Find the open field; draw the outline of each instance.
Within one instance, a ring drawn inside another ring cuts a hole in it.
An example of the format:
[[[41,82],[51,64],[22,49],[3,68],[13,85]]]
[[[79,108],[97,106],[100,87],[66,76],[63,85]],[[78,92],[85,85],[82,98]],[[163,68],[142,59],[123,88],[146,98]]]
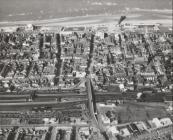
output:
[[[168,116],[168,113],[166,111],[166,105],[163,103],[135,103],[127,102],[127,103],[120,105],[111,109],[109,108],[103,108],[99,109],[101,113],[104,113],[108,111],[109,110],[111,110],[116,113],[114,114],[119,117],[122,124],[123,123],[138,121],[149,120],[156,117],[158,118],[162,118]]]
[[[0,22],[0,27],[8,27],[10,28],[14,26],[24,26],[28,24],[32,24],[50,28],[54,30],[59,28],[63,26],[91,26],[106,25],[112,27],[112,26],[116,26],[121,15],[96,15],[94,16],[90,16],[76,17],[72,17],[56,19],[44,20],[26,21],[20,21],[4,22]],[[140,15],[135,15],[135,14],[133,15],[129,15],[125,21],[124,22],[124,23],[139,24],[156,24],[158,23],[163,25],[164,26],[170,27],[172,26],[172,22],[171,18],[165,18],[167,19],[162,18],[158,19],[145,19],[144,21]]]
[[[121,15],[127,15],[127,22],[140,23],[159,23],[172,25],[172,0],[152,0],[148,1],[140,0],[109,0],[103,1],[105,0],[74,0],[70,0],[66,1],[60,0],[49,0],[51,1],[43,0],[36,0],[38,1],[32,0],[28,1],[24,0],[25,1],[17,0],[0,0],[0,26],[4,26],[19,25],[31,23],[39,25],[47,26],[70,25],[77,25],[100,24],[117,23]]]

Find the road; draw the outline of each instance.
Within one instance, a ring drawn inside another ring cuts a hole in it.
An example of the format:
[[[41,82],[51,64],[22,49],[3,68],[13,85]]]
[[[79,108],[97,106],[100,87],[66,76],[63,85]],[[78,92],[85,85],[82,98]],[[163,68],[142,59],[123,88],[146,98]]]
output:
[[[45,125],[41,124],[34,124],[36,125],[32,124],[18,124],[17,126],[25,128],[32,127],[32,128],[37,127],[51,127],[49,126],[58,127],[56,126],[61,127],[70,127],[74,126],[74,124],[62,124],[56,123],[58,124],[55,123],[53,124],[43,124]],[[75,126],[82,127],[87,127],[90,125],[86,124],[79,124],[81,125],[76,124],[75,125]],[[10,127],[10,128],[14,126],[15,125],[1,125],[1,127],[5,127],[6,128]]]
[[[96,111],[95,104],[96,104],[93,99],[91,87],[90,79],[88,77],[87,80],[87,84],[88,98],[88,102],[90,117],[92,118],[93,122],[91,123],[95,123],[94,124],[97,128],[99,124],[98,123],[97,117],[96,116],[97,112]]]

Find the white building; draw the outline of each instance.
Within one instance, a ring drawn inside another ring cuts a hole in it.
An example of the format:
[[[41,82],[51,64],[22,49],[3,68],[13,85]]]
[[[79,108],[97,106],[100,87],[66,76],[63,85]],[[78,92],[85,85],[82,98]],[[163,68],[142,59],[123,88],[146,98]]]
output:
[[[164,126],[168,126],[173,124],[170,118],[162,118],[161,120],[160,118],[160,123]]]

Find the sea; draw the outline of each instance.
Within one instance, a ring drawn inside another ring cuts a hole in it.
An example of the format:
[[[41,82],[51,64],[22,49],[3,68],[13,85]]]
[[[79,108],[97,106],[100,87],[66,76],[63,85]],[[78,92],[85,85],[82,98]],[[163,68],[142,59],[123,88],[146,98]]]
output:
[[[93,15],[100,15],[104,14],[115,15],[125,15],[136,14],[140,15],[140,18],[147,19],[156,19],[163,18],[167,19],[168,18],[172,18],[172,0],[0,0],[0,22],[15,21],[21,21],[38,20],[57,19],[55,18],[73,17]]]

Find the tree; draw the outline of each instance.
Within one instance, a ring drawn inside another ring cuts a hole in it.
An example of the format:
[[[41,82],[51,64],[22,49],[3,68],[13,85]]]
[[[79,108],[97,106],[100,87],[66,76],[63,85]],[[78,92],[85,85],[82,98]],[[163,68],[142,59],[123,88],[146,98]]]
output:
[[[106,114],[107,117],[110,118],[112,117],[112,115],[111,111],[107,111]]]
[[[118,124],[121,124],[122,123],[121,114],[119,112],[117,118]]]

